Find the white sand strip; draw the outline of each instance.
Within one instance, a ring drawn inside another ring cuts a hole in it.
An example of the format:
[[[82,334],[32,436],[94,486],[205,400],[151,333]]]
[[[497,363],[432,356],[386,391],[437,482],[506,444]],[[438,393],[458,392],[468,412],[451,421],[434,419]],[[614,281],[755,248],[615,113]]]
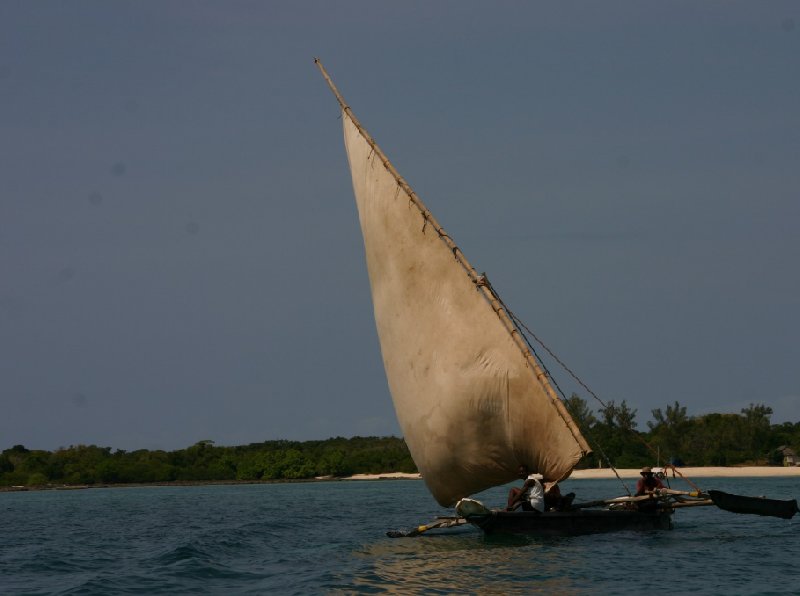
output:
[[[686,467],[678,468],[679,473],[690,479],[708,477],[800,477],[800,466],[791,467],[769,466],[740,466],[736,467]],[[345,480],[413,479],[420,479],[421,475],[417,473],[413,474],[393,472],[378,474],[358,474],[345,478]],[[606,467],[601,469],[594,469],[574,470],[569,479],[611,479],[615,478],[614,472]],[[639,478],[640,469],[617,469],[619,476],[623,478]],[[673,473],[669,471],[667,476],[672,477]]]
[[[738,466],[736,467],[684,467],[678,468],[679,474],[690,479],[706,477],[800,477],[800,467],[760,466]],[[607,468],[599,469],[574,470],[569,479],[596,479],[615,478],[613,471]],[[639,478],[640,469],[617,469],[619,476],[623,478]],[[671,479],[673,471],[666,472]]]

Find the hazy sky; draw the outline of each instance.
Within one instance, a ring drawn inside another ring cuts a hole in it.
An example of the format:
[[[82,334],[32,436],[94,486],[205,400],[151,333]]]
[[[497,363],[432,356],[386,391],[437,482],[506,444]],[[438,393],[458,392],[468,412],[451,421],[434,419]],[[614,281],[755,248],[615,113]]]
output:
[[[182,448],[204,438],[228,445],[268,440],[399,434],[383,371],[337,104],[314,65],[319,55],[356,114],[480,272],[485,270],[504,299],[603,399],[631,404],[643,429],[652,409],[680,400],[691,414],[737,411],[755,401],[774,407],[773,422],[800,421],[800,4],[793,2],[372,2],[35,2],[6,0],[0,4],[0,449],[19,443],[44,450],[85,442],[118,448]]]

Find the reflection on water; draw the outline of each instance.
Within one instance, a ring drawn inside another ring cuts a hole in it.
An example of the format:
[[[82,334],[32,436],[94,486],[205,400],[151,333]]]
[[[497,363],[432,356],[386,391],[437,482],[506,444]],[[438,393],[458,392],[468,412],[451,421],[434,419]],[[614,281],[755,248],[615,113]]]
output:
[[[391,593],[412,591],[425,592],[515,593],[522,590],[545,591],[556,593],[575,592],[575,586],[569,576],[569,563],[559,551],[559,543],[567,539],[545,540],[522,536],[484,536],[480,531],[471,528],[443,535],[396,539],[373,544],[358,554],[368,569],[353,579],[353,588],[366,591],[383,590]]]
[[[0,583],[4,592],[105,594],[126,592],[167,593],[338,593],[639,594],[643,569],[659,586],[683,593],[796,593],[800,578],[795,558],[800,549],[800,516],[790,521],[733,514],[709,507],[677,511],[674,531],[629,532],[571,537],[486,536],[471,525],[431,532],[412,538],[387,538],[388,529],[408,529],[449,512],[438,507],[419,481],[387,481],[167,488],[151,488],[29,493],[0,493],[0,510],[3,514],[3,539],[0,543]],[[799,479],[709,479],[699,485],[740,494],[767,494],[779,499],[800,496]],[[615,481],[570,481],[568,489],[588,501],[620,490]],[[507,488],[501,487],[478,496],[492,506],[503,502]]]
[[[711,593],[795,593],[800,577],[796,565],[787,566],[789,545],[800,546],[797,532],[800,520],[787,521],[755,516],[735,515],[712,507],[676,512],[674,531],[630,532],[569,537],[487,536],[470,526],[412,538],[376,540],[354,551],[361,568],[349,578],[350,589],[360,592],[417,593],[552,593],[557,594],[638,593],[643,570],[659,584]],[[700,485],[743,494],[759,494],[766,492],[777,498],[789,498],[800,493],[799,480],[727,479],[709,479]],[[568,488],[589,500],[613,493],[620,488],[615,481],[572,481]],[[481,496],[487,503],[501,502],[505,489],[494,489]],[[349,585],[346,572],[329,585]]]
[[[470,593],[516,594],[524,592],[564,594],[594,593],[598,590],[593,581],[603,575],[615,577],[615,581],[625,581],[630,566],[651,549],[659,549],[669,544],[669,532],[649,533],[627,532],[589,536],[551,537],[485,535],[477,529],[470,527],[437,535],[431,534],[414,538],[400,538],[373,543],[356,552],[364,567],[351,581],[354,588],[360,591]],[[618,573],[608,568],[610,562],[624,561]]]

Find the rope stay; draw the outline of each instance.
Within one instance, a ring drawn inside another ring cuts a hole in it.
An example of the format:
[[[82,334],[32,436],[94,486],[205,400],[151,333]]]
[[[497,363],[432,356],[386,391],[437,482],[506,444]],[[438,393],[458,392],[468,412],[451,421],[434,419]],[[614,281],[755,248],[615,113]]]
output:
[[[508,314],[518,332],[542,367],[544,374],[559,393],[563,402],[567,401],[566,394],[555,379],[527,335],[534,338],[538,344],[542,347],[563,367],[575,378],[574,374],[553,353],[507,306],[494,289],[484,271],[479,278],[479,284],[487,288],[498,301]],[[596,446],[602,458],[618,479],[626,492],[630,497],[631,491],[603,449],[601,444],[595,438],[588,427],[580,430],[588,435],[593,445]],[[600,401],[594,393],[586,387],[598,401]]]
[[[486,287],[508,314],[510,318],[534,356],[540,364],[551,385],[555,387],[564,402],[567,401],[566,394],[552,375],[529,338],[531,338],[564,370],[604,408],[610,407],[536,335],[514,312],[510,310],[494,289],[484,271],[475,285]],[[615,475],[630,496],[631,492],[606,453],[587,427],[581,430],[588,435],[591,441],[597,448],[602,458]],[[679,476],[697,491],[702,490],[673,465],[669,464],[664,467],[673,471],[673,477]],[[659,453],[637,432],[630,428],[625,428],[630,432],[655,456]]]
[[[527,357],[535,372],[537,368],[543,369],[543,384],[547,393],[549,386],[555,386],[560,398],[550,388],[549,392],[559,414],[571,430],[575,424],[568,415],[565,419],[566,407],[566,396],[549,371],[531,343],[528,334],[582,387],[598,402],[605,408],[609,407],[513,313],[495,291],[485,274],[479,275],[466,258],[461,250],[383,153],[369,134],[360,123],[333,83],[317,57],[315,62],[341,107],[340,118],[343,114],[349,117],[371,149],[367,159],[371,161],[377,156],[384,167],[394,178],[397,184],[396,199],[402,189],[408,197],[409,203],[418,209],[423,219],[421,232],[424,234],[429,223],[442,241],[452,252],[455,259],[461,266],[479,291],[483,291],[486,298],[491,297],[497,304],[493,309],[512,335],[522,339],[529,351]],[[592,439],[609,467],[615,474],[630,496],[630,491],[597,441]],[[657,453],[638,433],[634,433],[653,454]],[[685,479],[672,465],[673,472]],[[578,440],[580,433],[576,436],[573,430],[573,434],[580,445],[582,440]]]

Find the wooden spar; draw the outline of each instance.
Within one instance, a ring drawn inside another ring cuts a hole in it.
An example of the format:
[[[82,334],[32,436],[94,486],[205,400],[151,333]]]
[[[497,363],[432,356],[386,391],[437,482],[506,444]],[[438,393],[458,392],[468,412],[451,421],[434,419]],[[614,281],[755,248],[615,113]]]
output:
[[[693,497],[708,498],[709,496],[701,491],[686,491],[678,490],[667,488],[658,489],[661,494],[673,495],[678,496],[688,496]]]
[[[616,498],[595,500],[582,503],[574,503],[571,507],[575,509],[594,507],[605,505],[628,503],[638,503],[644,501],[657,499],[654,495],[646,494],[648,495],[632,496],[621,496]]]
[[[763,515],[791,519],[799,510],[796,500],[780,500],[729,494],[719,491],[712,490],[707,493],[698,491],[685,491],[659,488],[658,493],[631,497],[620,497],[573,504],[573,509],[579,509],[626,503],[637,503],[648,500],[654,500],[667,501],[668,506],[674,509],[679,508],[702,506],[715,506],[721,509],[735,513]]]
[[[493,290],[470,264],[460,249],[442,227],[410,186],[394,167],[384,153],[355,116],[338,90],[319,59],[315,58],[315,63],[337,100],[342,110],[348,117],[371,148],[420,212],[427,223],[431,225],[445,244],[452,252],[456,260],[465,270],[472,282],[476,285],[501,321],[522,353],[534,376],[541,385],[580,448],[583,457],[591,453],[591,449],[564,405],[556,393],[539,363],[530,350],[517,327],[513,322]],[[569,473],[562,478],[547,479],[551,481],[559,481],[564,479]]]
[[[678,508],[700,506],[711,506],[715,505],[713,501],[709,499],[701,499],[703,500],[689,501],[681,501],[670,504],[673,509]]]
[[[571,507],[576,509],[626,503],[639,503],[650,500],[663,500],[663,497],[668,496],[674,497],[678,499],[682,497],[689,497],[689,499],[672,501],[671,505],[685,507],[685,506],[714,504],[707,494],[669,489],[659,489],[658,494],[648,494],[636,496],[623,496],[580,503],[574,503]]]
[[[421,525],[407,532],[392,530],[386,532],[387,536],[392,538],[405,537],[414,537],[433,529],[442,528],[447,528],[462,525],[468,523],[466,519],[459,517],[437,517],[437,521],[429,523],[430,524]]]

